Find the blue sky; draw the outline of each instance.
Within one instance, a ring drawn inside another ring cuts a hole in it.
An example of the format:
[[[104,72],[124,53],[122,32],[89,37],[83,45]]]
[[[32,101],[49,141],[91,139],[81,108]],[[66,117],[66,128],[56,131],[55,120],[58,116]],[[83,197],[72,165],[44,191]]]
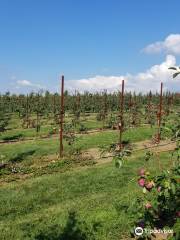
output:
[[[179,64],[180,30],[179,24],[180,20],[180,0],[174,0],[169,1],[161,0],[152,0],[148,1],[142,0],[25,0],[0,0],[0,93],[9,90],[13,92],[24,92],[41,88],[48,89],[52,91],[56,91],[58,84],[58,76],[64,73],[66,82],[67,89],[81,88],[82,86],[88,90],[101,88],[116,87],[121,78],[127,78],[127,85],[129,89],[138,89],[134,86],[139,84],[138,77],[148,72],[152,73],[152,67],[167,62],[167,54],[170,57],[169,64],[174,63]],[[176,51],[173,51],[173,46],[162,47],[159,51],[148,51],[144,50],[149,44],[153,44],[160,41],[164,43],[167,38],[173,34],[170,44],[175,44]],[[162,77],[162,66],[159,77],[166,82],[168,88],[177,89],[178,83],[178,79],[173,87],[168,81],[169,76]],[[151,85],[151,78],[147,78],[143,83],[144,85],[143,90]],[[158,85],[158,80],[153,80],[156,84],[151,87],[155,89]],[[159,73],[154,73],[157,79]],[[116,81],[115,85],[112,84]]]

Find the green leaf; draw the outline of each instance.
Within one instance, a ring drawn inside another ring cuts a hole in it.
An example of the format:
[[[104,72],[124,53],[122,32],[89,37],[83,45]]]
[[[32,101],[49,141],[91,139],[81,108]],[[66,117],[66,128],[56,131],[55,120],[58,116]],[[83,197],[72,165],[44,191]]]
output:
[[[178,69],[175,67],[170,67],[167,69],[176,70]]]
[[[180,72],[175,73],[173,74],[173,78],[174,78],[180,74]]]
[[[172,130],[170,128],[166,127],[162,127],[162,129],[166,130],[171,132]]]
[[[122,160],[116,160],[115,165],[117,168],[121,168],[122,166]]]
[[[143,188],[143,192],[145,195],[147,191],[145,187]]]

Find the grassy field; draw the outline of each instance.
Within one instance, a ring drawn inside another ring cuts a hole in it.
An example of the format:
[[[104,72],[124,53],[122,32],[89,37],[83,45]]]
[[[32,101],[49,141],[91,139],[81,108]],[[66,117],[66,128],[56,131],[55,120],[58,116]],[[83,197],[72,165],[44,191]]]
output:
[[[77,215],[77,219],[81,222],[81,228],[88,227],[90,234],[93,232],[93,224],[97,224],[97,231],[95,234],[95,239],[124,239],[129,236],[129,231],[132,225],[132,221],[136,216],[126,213],[126,206],[133,206],[133,201],[135,197],[141,194],[137,187],[136,177],[138,169],[144,165],[143,155],[145,154],[141,152],[129,158],[123,169],[118,169],[114,167],[114,163],[108,163],[97,166],[75,169],[65,172],[52,174],[29,179],[25,181],[7,183],[1,186],[0,193],[0,205],[1,221],[0,225],[1,239],[59,239],[65,229],[67,222],[69,212],[75,211]],[[164,168],[168,163],[168,153],[159,155]],[[150,165],[150,170],[155,173],[159,171],[153,161]],[[44,235],[44,238],[37,238],[40,234]],[[46,236],[52,236],[52,232],[55,235],[51,238]]]
[[[24,159],[33,153],[33,156],[41,156],[58,153],[59,145],[58,136],[54,137],[56,138],[42,139],[35,139],[31,141],[17,142],[18,143],[8,144],[0,144],[1,154],[6,156],[6,161],[9,161],[15,157],[21,154],[24,154]],[[118,141],[118,131],[104,131],[96,133],[85,135],[78,136],[74,147],[78,147],[84,150],[85,149],[98,147],[102,145],[107,145]],[[155,129],[151,129],[150,127],[141,127],[137,128],[132,128],[125,132],[124,136],[124,140],[130,140],[131,142],[142,141],[151,138],[154,133],[155,133]],[[65,151],[69,149],[65,141]]]
[[[58,134],[48,135],[49,131],[52,127],[51,122],[44,120],[44,124],[39,135],[37,135],[35,129],[22,129],[17,117],[14,121],[10,121],[8,130],[0,136],[0,140],[15,134],[21,134],[22,138],[13,142],[5,142],[0,144],[0,154],[1,160],[8,167],[0,169],[0,239],[4,240],[19,239],[23,239],[82,240],[88,239],[109,240],[130,239],[130,231],[137,216],[132,213],[135,199],[143,193],[137,186],[137,170],[146,164],[144,160],[145,151],[136,151],[129,157],[121,169],[115,168],[115,163],[111,160],[101,158],[97,160],[94,156],[84,157],[83,152],[89,152],[97,151],[100,147],[109,145],[118,142],[119,134],[118,130],[106,130],[90,133],[76,135],[75,143],[71,146],[64,142],[65,157],[60,160],[58,156],[59,146],[59,138]],[[123,140],[129,141],[132,145],[152,138],[157,131],[156,127],[151,128],[149,125],[142,125],[135,128],[128,128],[123,135]],[[170,166],[170,152],[159,153],[159,160],[161,164],[157,163],[157,159],[152,160],[148,165],[148,169],[155,174]],[[83,123],[88,130],[94,130],[102,127],[102,122],[97,122],[94,113],[86,119]],[[71,157],[78,148],[82,154],[75,157]],[[173,119],[169,118],[169,125],[173,125]],[[46,135],[46,139],[41,137]],[[67,121],[71,121],[67,117]]]

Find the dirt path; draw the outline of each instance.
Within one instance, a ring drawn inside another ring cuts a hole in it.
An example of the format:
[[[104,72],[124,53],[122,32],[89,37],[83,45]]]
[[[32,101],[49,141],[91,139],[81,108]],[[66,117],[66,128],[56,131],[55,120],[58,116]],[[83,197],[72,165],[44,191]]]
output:
[[[42,140],[53,139],[57,139],[59,138],[59,134],[54,134],[49,136],[45,135],[43,136],[44,135],[37,137],[39,136],[35,137],[37,136],[31,137],[26,137],[23,139],[18,140],[14,140],[6,141],[0,140],[0,145],[13,144],[21,143],[32,142],[36,140]],[[112,130],[114,129],[91,129],[93,130],[89,130],[85,132],[80,133],[76,132],[75,133],[76,136],[82,136],[91,135],[95,135],[99,133],[106,132],[118,132],[120,131],[116,129]],[[144,123],[141,127],[143,128],[145,125]]]
[[[155,152],[166,152],[174,150],[174,149],[176,146],[176,142],[174,142],[167,140],[161,141],[161,143],[159,144],[151,144],[153,143],[149,140],[144,140],[146,141],[141,141],[133,144],[133,148],[132,152],[140,151],[145,150],[149,150]],[[98,148],[92,148],[85,151],[85,152],[88,156],[88,154],[94,157],[94,159],[101,159],[102,157]],[[107,153],[108,154],[104,155],[104,158],[108,158],[112,157],[111,154]]]
[[[144,140],[146,141],[142,141],[140,142],[134,143],[134,151],[146,150],[150,150],[154,152],[165,152],[173,150],[176,146],[176,142],[174,141],[167,140],[163,140],[159,143],[161,144],[153,144],[151,140]]]
[[[171,151],[175,149],[176,145],[176,142],[174,142],[167,140],[161,141],[161,143],[157,145],[158,144],[152,144],[152,141],[148,140],[144,140],[146,141],[141,141],[134,144],[133,143],[133,148],[132,152],[135,152],[145,150],[149,150],[156,153],[165,152]],[[99,149],[97,148],[92,148],[85,151],[84,151],[83,155],[88,156],[86,157],[91,157],[96,161],[96,165],[104,164],[112,161],[112,154],[110,153],[103,154],[103,158],[101,155],[101,153]]]
[[[92,168],[92,166],[98,166],[104,164],[106,164],[112,162],[113,157],[111,153],[106,153],[102,156],[99,148],[92,148],[87,150],[83,151],[82,156],[82,161],[86,161],[86,159],[90,159],[93,163],[93,165],[89,165],[84,162],[85,164],[84,165],[78,164],[74,167],[73,167],[67,170],[69,171],[78,171],[85,170],[89,168]],[[168,140],[161,141],[160,145],[154,144],[149,140],[144,141],[138,142],[133,144],[133,148],[132,153],[133,153],[144,150],[149,150],[155,153],[165,152],[172,151],[176,147],[176,143]],[[55,154],[51,154],[53,155],[44,156],[41,160],[36,162],[34,166],[36,168],[46,167],[46,165],[59,161],[57,155]],[[21,182],[32,177],[34,175],[32,174],[16,174],[20,177],[14,181],[19,182]],[[5,186],[3,185],[9,184],[8,183],[7,179],[0,178],[0,186]],[[38,165],[37,162],[39,162],[39,164]],[[8,182],[11,183],[12,181]]]

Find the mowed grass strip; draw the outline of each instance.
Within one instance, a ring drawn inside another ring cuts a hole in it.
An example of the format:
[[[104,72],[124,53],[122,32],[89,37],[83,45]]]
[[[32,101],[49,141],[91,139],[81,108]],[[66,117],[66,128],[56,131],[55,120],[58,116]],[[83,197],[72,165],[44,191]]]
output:
[[[29,155],[25,153],[33,152],[33,157],[39,156],[43,156],[58,153],[59,149],[59,143],[58,139],[55,139],[52,138],[48,139],[37,139],[30,141],[21,142],[10,144],[1,144],[0,147],[0,151],[1,155],[4,155],[4,161],[8,161],[17,156],[24,153],[24,159],[26,159],[26,154],[28,158],[30,156]],[[75,145],[74,143],[74,147],[78,147],[82,149],[83,150],[90,148],[96,148],[102,145],[107,145],[118,141],[118,137],[119,135],[118,131],[103,131],[97,133],[79,136],[78,136]],[[152,129],[148,127],[140,127],[138,128],[134,128],[127,130],[129,131],[124,132],[123,139],[125,140],[129,140],[133,143],[134,142],[141,141],[146,139],[150,139],[155,132],[154,128]],[[68,151],[73,146],[68,146],[66,142],[65,143],[65,151]]]
[[[99,230],[96,234],[96,239],[123,239],[124,235],[128,236],[134,216],[129,215],[123,210],[122,206],[131,206],[134,200],[142,191],[137,184],[137,170],[144,165],[144,153],[139,153],[129,158],[121,169],[115,168],[113,163],[109,163],[98,166],[66,172],[67,173],[58,173],[46,176],[37,177],[18,183],[11,183],[6,185],[0,189],[0,225],[1,239],[36,239],[35,236],[41,231],[47,231],[53,226],[60,229],[64,228],[69,210],[75,210],[79,219],[85,221],[90,228],[95,221],[100,224]],[[169,153],[160,154],[160,159],[163,166],[169,165]],[[160,170],[155,158],[149,165],[149,170],[156,173]]]

